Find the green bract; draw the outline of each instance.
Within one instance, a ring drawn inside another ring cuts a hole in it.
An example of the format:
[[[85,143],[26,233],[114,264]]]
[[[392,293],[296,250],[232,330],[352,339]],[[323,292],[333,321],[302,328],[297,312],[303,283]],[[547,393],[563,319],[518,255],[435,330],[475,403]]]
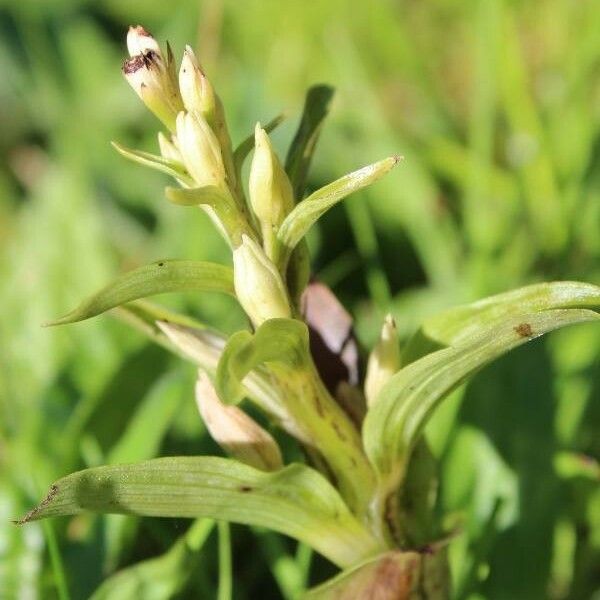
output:
[[[449,591],[442,529],[435,520],[431,490],[435,489],[433,459],[422,433],[435,410],[456,386],[499,356],[545,333],[572,324],[600,321],[600,287],[576,282],[537,284],[453,309],[427,320],[400,353],[398,332],[391,317],[386,319],[380,341],[370,356],[367,381],[357,381],[358,363],[350,331],[339,332],[334,318],[305,320],[306,302],[311,303],[309,251],[304,237],[321,216],[338,202],[387,175],[400,160],[395,155],[354,171],[304,197],[308,170],[332,94],[331,87],[317,86],[308,91],[303,116],[285,161],[278,159],[267,134],[282,121],[280,116],[241,142],[233,153],[222,104],[189,47],[177,80],[171,51],[164,58],[155,40],[141,26],[130,31],[128,42],[132,55],[123,68],[129,83],[169,130],[159,135],[160,156],[116,146],[121,155],[172,176],[180,187],[166,187],[166,196],[173,204],[204,209],[231,247],[233,267],[190,260],[164,260],[127,272],[51,325],[77,322],[116,308],[114,313],[156,342],[195,364],[200,370],[197,401],[210,433],[225,451],[240,460],[212,457],[176,457],[85,469],[56,481],[40,504],[18,522],[90,511],[133,515],[216,519],[269,528],[305,542],[346,572],[308,594],[309,599],[380,597],[382,572],[387,573],[386,597],[447,598]],[[222,292],[236,297],[249,319],[249,326],[228,337],[194,320],[143,300],[149,296],[180,291]],[[119,588],[135,591],[138,576],[154,586],[160,572],[190,568],[190,551],[200,548],[213,524],[199,520],[171,551],[159,559],[130,568],[99,589],[95,598],[116,597]],[[311,466],[294,463],[283,466],[279,443],[263,426],[244,413],[246,400],[299,444]],[[163,415],[153,395],[140,422],[132,426],[130,436],[143,435],[144,424]],[[242,183],[242,165],[254,147],[248,190]],[[130,456],[124,451],[108,457],[115,462]]]

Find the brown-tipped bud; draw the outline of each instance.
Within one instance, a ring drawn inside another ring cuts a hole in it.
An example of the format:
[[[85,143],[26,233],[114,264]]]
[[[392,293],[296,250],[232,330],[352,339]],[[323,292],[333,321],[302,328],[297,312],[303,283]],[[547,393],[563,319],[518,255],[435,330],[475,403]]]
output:
[[[196,400],[199,411],[210,434],[217,443],[227,452],[240,461],[259,469],[269,471],[276,470],[282,467],[283,463],[279,446],[272,436],[238,407],[224,404],[218,397],[211,381],[205,373],[200,372],[196,386]]]
[[[177,145],[186,168],[199,187],[210,185],[221,187],[225,186],[225,171],[219,143],[213,131],[201,114],[193,114],[181,112],[176,118]]]
[[[172,57],[169,51],[166,60],[153,37],[142,28],[138,27],[130,29],[128,36],[128,47],[130,52],[140,50],[125,62],[122,70],[128,82],[147,106],[164,124],[169,130],[174,131],[177,114],[184,108],[179,92],[172,63]]]
[[[249,178],[249,192],[251,207],[263,227],[276,230],[293,207],[294,203],[291,183],[272,147],[269,137],[264,129],[257,123],[255,129],[255,148]]]
[[[130,56],[134,56],[152,51],[161,54],[160,48],[157,42],[150,32],[140,25],[136,26],[130,26],[127,35],[127,46]]]
[[[287,293],[280,275],[274,264],[266,255],[259,245],[246,235],[243,235],[241,245],[233,251],[234,275],[234,284],[237,298],[254,325],[258,326],[265,321],[272,318],[291,318],[291,311]]]
[[[387,382],[400,368],[400,354],[398,334],[395,322],[391,315],[386,315],[379,340],[369,357],[364,389],[368,406],[372,406],[376,400],[378,395],[382,388]]]

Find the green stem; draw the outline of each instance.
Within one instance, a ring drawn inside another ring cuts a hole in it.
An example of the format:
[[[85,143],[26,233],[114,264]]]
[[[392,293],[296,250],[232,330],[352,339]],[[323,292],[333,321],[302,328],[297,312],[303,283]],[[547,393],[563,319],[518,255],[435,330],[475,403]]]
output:
[[[228,522],[222,521],[218,521],[218,541],[219,567],[218,600],[231,600],[232,596],[232,573],[231,550],[230,527]]]

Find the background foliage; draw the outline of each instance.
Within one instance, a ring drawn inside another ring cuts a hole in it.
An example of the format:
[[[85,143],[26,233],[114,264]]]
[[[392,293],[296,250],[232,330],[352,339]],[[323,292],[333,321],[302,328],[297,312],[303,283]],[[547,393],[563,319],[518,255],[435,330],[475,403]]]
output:
[[[40,329],[40,323],[65,312],[120,271],[160,258],[227,260],[227,249],[201,213],[172,206],[162,198],[163,177],[126,162],[107,144],[112,138],[132,147],[154,148],[157,125],[120,76],[126,25],[142,23],[181,54],[184,43],[195,41],[200,58],[224,100],[235,141],[288,107],[292,117],[274,136],[281,149],[292,134],[307,85],[328,82],[339,90],[310,175],[312,188],[393,152],[405,155],[405,163],[375,187],[331,211],[309,240],[317,276],[332,286],[353,313],[360,342],[367,348],[374,342],[384,311],[391,310],[406,337],[425,316],[445,307],[535,281],[568,278],[600,283],[600,7],[594,0],[381,2],[272,0],[227,1],[5,0],[0,2],[0,300],[0,597],[14,598],[87,597],[117,569],[153,557],[161,557],[105,583],[96,597],[125,598],[213,597],[219,588],[225,598],[228,584],[227,535],[211,535],[211,523],[200,522],[186,533],[188,521],[85,516],[16,528],[9,522],[34,504],[50,481],[77,468],[175,454],[219,453],[206,435],[193,403],[193,370],[109,317],[58,329]],[[600,337],[597,327],[577,327],[513,352],[456,392],[427,431],[441,463],[440,512],[455,532],[451,557],[457,598],[587,598],[600,593]],[[232,527],[235,598],[294,597],[309,582],[319,582],[333,569],[284,538],[263,531]],[[242,316],[227,299],[187,295],[163,300],[229,332],[243,326]]]

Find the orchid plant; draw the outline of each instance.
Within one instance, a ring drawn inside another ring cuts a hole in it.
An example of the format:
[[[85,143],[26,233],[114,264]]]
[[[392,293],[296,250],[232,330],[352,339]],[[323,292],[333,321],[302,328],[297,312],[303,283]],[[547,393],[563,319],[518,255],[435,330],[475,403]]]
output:
[[[131,27],[126,40],[130,56],[122,68],[127,81],[165,128],[158,135],[159,155],[113,145],[125,157],[171,176],[176,184],[164,191],[171,203],[204,210],[231,248],[233,266],[188,260],[161,260],[126,273],[51,325],[74,323],[111,310],[155,341],[198,366],[196,401],[207,430],[228,457],[196,456],[159,458],[135,464],[89,468],[54,482],[46,497],[18,523],[87,511],[169,517],[209,518],[270,528],[307,544],[341,569],[340,575],[307,593],[307,598],[447,598],[450,593],[446,549],[450,536],[435,519],[435,463],[424,436],[424,428],[441,401],[469,376],[509,350],[562,326],[600,320],[600,287],[576,282],[540,283],[450,310],[426,321],[401,350],[394,319],[386,317],[379,340],[369,357],[364,378],[359,371],[350,318],[329,289],[310,279],[309,251],[304,236],[326,211],[351,194],[379,180],[400,162],[395,155],[353,172],[305,196],[307,172],[332,93],[326,85],[309,89],[300,124],[285,161],[279,161],[268,135],[283,119],[279,116],[233,148],[221,102],[190,47],[186,47],[178,74],[170,47],[165,52],[143,27]],[[228,294],[235,297],[249,318],[249,327],[226,338],[215,329],[144,300],[152,295],[193,290]],[[250,402],[274,425],[295,439],[306,455],[306,463],[287,463],[275,438],[243,409]],[[247,187],[242,180],[242,166],[253,151]]]

